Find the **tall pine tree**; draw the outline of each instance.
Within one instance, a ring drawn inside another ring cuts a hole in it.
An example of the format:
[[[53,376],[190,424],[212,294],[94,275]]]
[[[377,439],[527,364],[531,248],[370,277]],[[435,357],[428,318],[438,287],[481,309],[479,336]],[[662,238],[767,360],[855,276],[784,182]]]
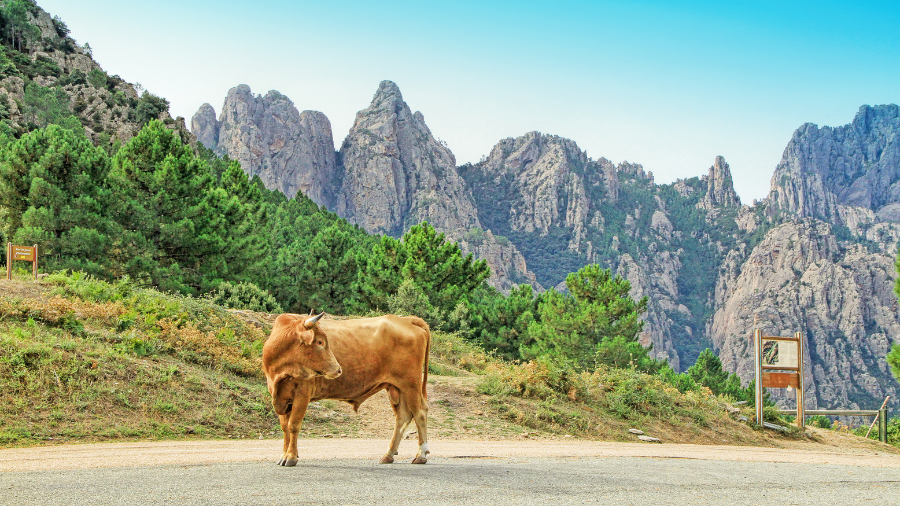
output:
[[[112,209],[123,230],[114,244],[116,260],[123,272],[135,279],[168,290],[194,294],[208,292],[229,275],[226,253],[230,237],[226,219],[229,197],[224,189],[213,184],[213,178],[206,163],[194,156],[190,148],[158,120],[153,120],[115,154],[109,180],[113,192]]]
[[[93,146],[83,134],[52,125],[45,129],[32,132],[4,148],[0,156],[0,202],[7,209],[8,237],[18,244],[39,244],[42,262],[49,269],[74,269],[105,277],[109,272],[109,236],[114,233],[115,227],[106,214],[110,194],[104,183],[111,164],[105,152]]]

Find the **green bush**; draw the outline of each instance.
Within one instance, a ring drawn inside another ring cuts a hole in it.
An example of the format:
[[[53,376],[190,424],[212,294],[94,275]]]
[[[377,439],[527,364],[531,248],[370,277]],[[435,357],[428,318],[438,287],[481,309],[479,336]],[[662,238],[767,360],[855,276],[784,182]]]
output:
[[[815,415],[808,418],[806,424],[825,429],[831,429],[833,425],[832,420],[825,416],[821,415]]]
[[[278,313],[283,312],[282,308],[270,293],[249,282],[237,283],[223,282],[209,295],[212,302],[218,305],[235,309],[240,309],[271,313]]]
[[[169,102],[165,99],[157,96],[145,91],[138,102],[135,111],[135,120],[142,126],[155,119],[158,119],[161,113],[168,110],[169,106]]]
[[[398,289],[397,293],[388,297],[388,307],[391,312],[400,315],[413,315],[425,319],[431,328],[440,328],[444,322],[444,318],[440,310],[436,309],[429,301],[423,290],[410,278],[405,278]]]
[[[87,80],[94,88],[102,89],[107,87],[107,82],[108,78],[107,74],[103,71],[99,69],[93,69],[87,73]]]

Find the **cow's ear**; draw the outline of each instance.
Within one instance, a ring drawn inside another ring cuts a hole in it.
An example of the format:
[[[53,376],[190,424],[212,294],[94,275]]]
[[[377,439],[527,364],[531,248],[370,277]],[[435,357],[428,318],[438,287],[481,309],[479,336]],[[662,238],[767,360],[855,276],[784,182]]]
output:
[[[297,336],[303,343],[307,345],[311,345],[315,338],[315,332],[306,328],[303,321],[297,323],[295,330]]]

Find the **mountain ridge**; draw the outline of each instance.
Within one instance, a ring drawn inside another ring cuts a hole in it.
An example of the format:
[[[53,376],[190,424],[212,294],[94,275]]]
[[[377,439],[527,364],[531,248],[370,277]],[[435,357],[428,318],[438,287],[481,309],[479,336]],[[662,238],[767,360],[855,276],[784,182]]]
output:
[[[633,296],[651,299],[640,341],[679,371],[690,365],[702,348],[713,347],[727,368],[749,381],[747,342],[756,325],[769,332],[807,331],[810,353],[823,363],[807,372],[811,403],[818,406],[861,406],[881,396],[898,394],[883,359],[900,322],[890,295],[895,273],[889,258],[900,234],[900,184],[900,158],[895,138],[900,130],[896,105],[864,106],[850,124],[834,128],[805,124],[795,132],[772,176],[770,195],[751,206],[744,205],[734,189],[730,165],[718,155],[704,174],[660,185],[638,164],[591,158],[572,140],[535,131],[500,140],[479,163],[456,166],[452,153],[431,134],[421,113],[412,113],[394,82],[383,81],[368,108],[361,110],[337,155],[341,187],[334,207],[338,214],[372,232],[398,234],[424,218],[479,257],[493,247],[492,270],[506,263],[502,284],[493,279],[494,286],[506,290],[523,280],[535,287],[564,289],[563,277],[588,263],[600,263],[630,281]],[[833,325],[801,313],[796,301],[803,300],[829,313],[852,307],[850,301],[836,305],[814,294],[827,290],[814,280],[819,272],[831,272],[830,283],[858,302],[850,312],[861,315]],[[752,264],[783,251],[806,258],[808,246],[820,252],[818,234],[839,234],[825,258],[809,259],[791,269],[753,270]],[[868,359],[838,357],[838,348]],[[767,296],[747,296],[761,287],[772,290]],[[836,177],[852,165],[851,181]],[[507,254],[495,251],[499,245],[510,244]],[[772,315],[769,322],[761,320],[759,311]],[[850,367],[858,374],[839,372]]]

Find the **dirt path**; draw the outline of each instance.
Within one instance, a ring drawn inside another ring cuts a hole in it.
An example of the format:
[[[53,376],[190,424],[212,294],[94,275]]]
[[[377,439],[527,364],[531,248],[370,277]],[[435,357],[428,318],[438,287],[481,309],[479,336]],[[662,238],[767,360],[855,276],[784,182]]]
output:
[[[864,450],[824,451],[727,446],[598,442],[592,441],[531,441],[437,440],[431,442],[431,460],[461,458],[546,457],[644,457],[746,462],[766,462],[847,465],[867,467],[900,468],[900,457],[894,454]],[[245,462],[275,460],[280,453],[281,439],[260,440],[110,443],[55,446],[0,450],[0,471],[25,471],[173,465],[188,465],[218,462]],[[382,439],[321,438],[301,440],[301,459],[378,459],[386,449],[387,441]],[[412,441],[405,441],[401,446],[400,461],[411,460],[416,447]]]

